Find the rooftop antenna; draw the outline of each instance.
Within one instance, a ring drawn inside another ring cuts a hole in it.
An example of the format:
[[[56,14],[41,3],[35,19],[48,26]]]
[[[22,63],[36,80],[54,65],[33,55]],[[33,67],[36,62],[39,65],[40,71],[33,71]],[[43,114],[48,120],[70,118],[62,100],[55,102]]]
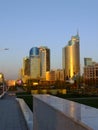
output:
[[[77,29],[77,36],[79,36],[79,29]]]

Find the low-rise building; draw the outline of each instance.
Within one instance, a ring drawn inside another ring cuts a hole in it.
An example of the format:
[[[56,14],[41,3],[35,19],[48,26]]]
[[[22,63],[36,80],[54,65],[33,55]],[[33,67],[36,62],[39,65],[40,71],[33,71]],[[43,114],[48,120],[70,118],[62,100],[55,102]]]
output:
[[[98,84],[98,63],[94,63],[96,64],[85,66],[84,69],[84,79],[87,84],[91,84],[94,85]]]
[[[64,70],[60,69],[56,69],[58,70],[54,70],[48,71],[46,73],[46,81],[58,81],[56,80],[60,81],[64,81]]]

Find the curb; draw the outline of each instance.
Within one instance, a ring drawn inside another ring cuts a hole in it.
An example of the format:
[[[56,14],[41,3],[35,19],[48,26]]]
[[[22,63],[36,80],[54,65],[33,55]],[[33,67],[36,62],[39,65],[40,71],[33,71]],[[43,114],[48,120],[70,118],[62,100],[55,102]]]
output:
[[[18,102],[22,111],[24,117],[28,128],[28,130],[33,130],[33,113],[23,99],[19,98],[16,98],[16,99]]]

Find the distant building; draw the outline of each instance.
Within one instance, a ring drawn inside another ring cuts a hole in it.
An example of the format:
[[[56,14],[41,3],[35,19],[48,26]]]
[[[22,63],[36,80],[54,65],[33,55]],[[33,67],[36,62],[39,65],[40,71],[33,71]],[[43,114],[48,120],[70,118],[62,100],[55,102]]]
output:
[[[46,81],[50,81],[50,71],[47,71],[46,74]]]
[[[71,40],[67,43],[69,44],[63,48],[62,53],[62,66],[65,71],[65,76],[71,78],[76,74],[78,74],[80,71],[80,44],[79,46],[80,39],[78,34],[78,32],[76,36],[72,36]]]
[[[84,66],[92,65],[93,61],[92,63],[92,58],[84,58]]]
[[[50,70],[52,71],[47,71],[46,74],[46,81],[56,81],[56,77],[55,70]]]
[[[40,60],[40,77],[42,80],[46,80],[46,72],[49,71],[50,71],[50,49],[46,47],[42,46],[40,48],[39,46]]]
[[[64,70],[60,69],[57,69],[55,72],[56,80],[63,81],[64,81]]]
[[[84,79],[86,83],[87,81],[87,84],[93,83],[91,84],[97,84],[98,86],[98,63],[95,64],[91,65],[89,65],[84,67]]]
[[[29,57],[25,57],[24,59],[23,57],[23,75],[28,76],[30,76],[30,61]]]
[[[47,71],[46,74],[46,81],[64,81],[64,70],[58,69],[59,70],[55,70]]]
[[[23,57],[23,64],[19,74],[19,77],[17,77],[23,81],[23,83],[27,83],[28,78],[29,80],[30,74],[30,61],[29,57],[25,57],[24,59]]]
[[[32,48],[31,48],[29,53],[30,59],[30,77],[33,79],[39,79],[40,77],[40,61],[39,48],[38,47],[34,47]]]
[[[33,79],[37,79],[46,80],[46,72],[49,71],[50,71],[50,49],[48,47],[42,46],[40,47],[34,47],[30,49],[30,54],[29,52],[30,60],[30,77]]]
[[[4,81],[4,74],[2,73],[0,73],[0,83],[1,85]]]
[[[84,78],[87,79],[93,79],[94,77],[94,66],[85,66],[84,69]]]
[[[15,86],[16,80],[9,80],[8,79],[7,84],[10,88],[10,86]]]

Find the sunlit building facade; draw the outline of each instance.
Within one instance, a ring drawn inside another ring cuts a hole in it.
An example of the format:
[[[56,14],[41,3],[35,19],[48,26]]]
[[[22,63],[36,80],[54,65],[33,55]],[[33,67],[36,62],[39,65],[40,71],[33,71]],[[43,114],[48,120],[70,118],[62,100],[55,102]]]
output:
[[[94,84],[92,85],[97,84],[98,86],[98,63],[94,63],[96,64],[85,66],[84,69],[84,77],[85,83],[90,84]]]
[[[23,57],[23,75],[28,76],[30,76],[30,61],[29,57],[25,57],[24,59]]]
[[[64,81],[64,70],[60,69],[56,69],[58,70],[55,70],[56,80],[57,81]]]
[[[55,70],[50,70],[52,71],[47,71],[46,74],[46,81],[56,81],[56,77]]]
[[[23,64],[21,70],[19,74],[19,79],[22,79],[23,83],[26,83],[30,76],[30,61],[29,57],[24,57],[23,60]]]
[[[64,81],[64,70],[60,69],[56,70],[47,71],[46,74],[46,81]]]
[[[31,48],[29,53],[30,57],[30,78],[35,79],[39,79],[40,77],[40,61],[39,48],[38,47],[34,47],[32,48]]]
[[[15,86],[16,80],[9,80],[8,79],[7,84],[10,88],[10,86]]]
[[[1,85],[4,81],[4,74],[2,73],[0,73],[0,83]]]
[[[50,71],[50,49],[46,47],[42,46],[43,47],[39,47],[40,59],[40,77],[42,80],[46,80],[46,72],[49,71]]]
[[[80,41],[78,33],[77,34],[76,36],[72,36],[71,40],[67,43],[69,44],[63,48],[63,51],[62,55],[63,53],[62,60],[62,66],[65,71],[65,77],[67,77],[72,78],[74,75],[79,74],[80,70],[80,47],[79,43]]]

